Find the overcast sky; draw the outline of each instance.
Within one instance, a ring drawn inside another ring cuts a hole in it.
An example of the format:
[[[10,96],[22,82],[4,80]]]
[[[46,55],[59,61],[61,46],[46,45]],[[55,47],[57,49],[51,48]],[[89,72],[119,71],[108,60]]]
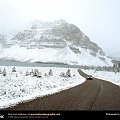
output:
[[[38,20],[53,21],[59,19],[63,19],[70,23],[77,25],[80,29],[82,31],[94,42],[98,44],[107,54],[112,54],[120,57],[120,0],[0,0],[0,33],[6,33],[19,28],[20,30],[28,23],[34,20]]]

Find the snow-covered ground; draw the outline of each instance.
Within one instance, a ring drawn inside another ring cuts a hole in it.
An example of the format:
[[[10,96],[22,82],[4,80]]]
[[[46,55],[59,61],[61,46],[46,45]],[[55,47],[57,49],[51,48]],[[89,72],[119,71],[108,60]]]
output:
[[[86,70],[82,69],[85,73],[89,74],[97,78],[99,78],[107,81],[112,82],[112,83],[120,86],[120,72],[115,72],[117,73],[113,72],[101,71],[90,70]]]
[[[99,54],[96,55],[98,56],[94,56],[90,54],[90,51],[86,51],[85,49],[78,47],[80,48],[78,48],[81,53],[79,54],[74,53],[68,46],[62,49],[52,48],[47,48],[37,49],[39,48],[32,49],[28,49],[25,47],[20,47],[17,45],[16,45],[9,48],[1,49],[0,52],[0,59],[13,60],[19,61],[22,62],[27,62],[25,61],[34,62],[56,62],[68,64],[73,65],[78,65],[99,66],[111,66],[113,65],[110,58],[106,57],[107,56],[102,56]],[[100,58],[98,57],[103,57],[105,60],[98,59]]]
[[[12,70],[13,66],[1,66],[0,69],[3,71],[5,67],[7,75],[5,76],[2,75],[4,74],[0,74],[0,109],[6,108],[7,107],[12,106],[20,102],[23,102],[29,100],[37,98],[35,97],[40,97],[62,91],[63,90],[76,86],[85,82],[85,79],[81,76],[79,74],[75,68],[70,68],[71,77],[61,77],[60,74],[62,72],[67,73],[65,72],[69,69],[67,68],[63,68],[37,67],[38,71],[42,73],[42,77],[40,78],[34,77],[36,76],[30,75],[26,76],[26,72],[27,70],[29,74],[32,70],[36,69],[36,67],[21,67],[17,66],[16,68],[16,72],[12,72]],[[48,75],[48,73],[51,68],[53,72],[53,76]],[[46,72],[46,76],[45,74]]]
[[[0,74],[0,109],[6,108],[10,106],[14,106],[16,104],[40,97],[41,97],[58,92],[76,86],[85,82],[85,78],[79,75],[78,71],[74,68],[70,68],[71,77],[63,77],[59,75],[63,72],[66,73],[68,70],[68,68],[47,67],[24,67],[16,66],[16,72],[12,72],[12,70],[13,66],[1,66],[0,69],[3,71],[5,67],[7,75],[5,76],[2,75],[4,74]],[[83,70],[85,73],[90,74],[95,77],[103,79],[113,83],[120,86],[120,73],[111,72],[103,71],[85,70]],[[29,74],[32,70],[34,70],[37,69],[42,73],[42,77],[39,78],[35,76],[31,75],[26,76],[26,72],[27,70]],[[48,75],[50,69],[52,69],[53,74],[52,76]]]

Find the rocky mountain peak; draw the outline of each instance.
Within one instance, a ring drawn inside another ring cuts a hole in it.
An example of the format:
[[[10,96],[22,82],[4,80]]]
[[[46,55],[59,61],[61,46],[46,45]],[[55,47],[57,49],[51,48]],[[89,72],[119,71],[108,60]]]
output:
[[[13,40],[15,40],[19,42],[19,44],[24,44],[24,46],[27,46],[26,43],[30,42],[30,43],[34,41],[37,47],[39,43],[39,46],[44,46],[54,48],[52,47],[58,48],[62,47],[62,48],[66,46],[68,42],[70,43],[73,48],[73,46],[77,47],[81,47],[90,50],[92,55],[94,52],[94,56],[98,51],[100,55],[105,55],[105,54],[101,48],[95,43],[89,40],[91,39],[81,31],[78,27],[73,24],[70,24],[68,23],[64,20],[60,19],[53,22],[50,22],[36,21],[32,23],[31,29],[27,30],[23,30],[25,31],[18,33],[14,38],[13,36]],[[22,42],[19,41],[23,40],[22,41]]]
[[[50,48],[56,50],[61,49],[59,50],[66,48],[66,46],[70,48],[71,49],[67,49],[69,52],[69,59],[71,55],[75,54],[75,56],[77,55],[81,55],[85,53],[84,51],[85,51],[93,57],[95,58],[96,57],[101,60],[104,61],[106,56],[102,49],[95,43],[91,41],[89,37],[82,32],[76,25],[68,23],[64,20],[60,19],[53,22],[35,21],[32,24],[30,29],[27,29],[17,34],[11,39],[10,39],[8,43],[7,40],[4,42],[8,48],[8,46],[10,47],[16,44],[21,47],[25,47],[28,49],[42,49],[46,49]],[[65,55],[63,54],[62,54],[63,56]],[[71,51],[73,52],[70,52]],[[79,62],[79,59],[78,60]]]

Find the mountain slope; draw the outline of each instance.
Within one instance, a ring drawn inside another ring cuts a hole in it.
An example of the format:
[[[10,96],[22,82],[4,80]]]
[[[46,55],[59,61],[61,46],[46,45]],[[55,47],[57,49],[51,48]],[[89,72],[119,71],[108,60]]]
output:
[[[32,46],[31,44],[34,43],[35,45],[41,47],[39,46],[54,47],[65,47],[66,45],[66,41],[70,43],[72,47],[73,45],[77,46],[80,46],[84,48],[90,49],[94,52],[99,52],[99,53],[104,55],[105,54],[100,47],[96,44],[90,41],[90,39],[76,26],[72,24],[70,24],[63,20],[58,20],[54,22],[42,22],[37,21],[36,23],[32,23],[31,28],[32,29],[26,30],[22,31],[24,32],[20,32],[12,39],[18,42],[21,46],[24,44],[24,46],[28,46],[28,44]]]
[[[63,20],[56,20],[58,21],[50,22],[46,22],[36,21],[32,23],[31,28],[19,33],[9,40],[5,39],[4,45],[5,47],[1,51],[0,58],[3,59],[12,59],[20,61],[39,62],[51,62],[66,63],[70,64],[89,65],[102,65],[100,66],[108,65],[112,65],[111,59],[107,57],[101,48],[95,43],[91,41],[90,40],[78,27],[72,24],[70,24]]]

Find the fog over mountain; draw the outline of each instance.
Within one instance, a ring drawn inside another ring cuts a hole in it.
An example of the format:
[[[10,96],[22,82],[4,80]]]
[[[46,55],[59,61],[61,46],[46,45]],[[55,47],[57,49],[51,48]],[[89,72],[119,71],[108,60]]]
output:
[[[52,22],[58,19],[63,19],[70,23],[74,24],[75,25],[90,38],[90,40],[98,44],[106,53],[107,54],[114,57],[120,57],[119,41],[120,35],[120,23],[119,25],[120,17],[120,13],[119,15],[120,7],[120,0],[69,0],[0,0],[0,34],[7,34],[12,32],[16,33],[24,30],[28,27],[26,25],[32,21],[37,19],[40,20]]]

